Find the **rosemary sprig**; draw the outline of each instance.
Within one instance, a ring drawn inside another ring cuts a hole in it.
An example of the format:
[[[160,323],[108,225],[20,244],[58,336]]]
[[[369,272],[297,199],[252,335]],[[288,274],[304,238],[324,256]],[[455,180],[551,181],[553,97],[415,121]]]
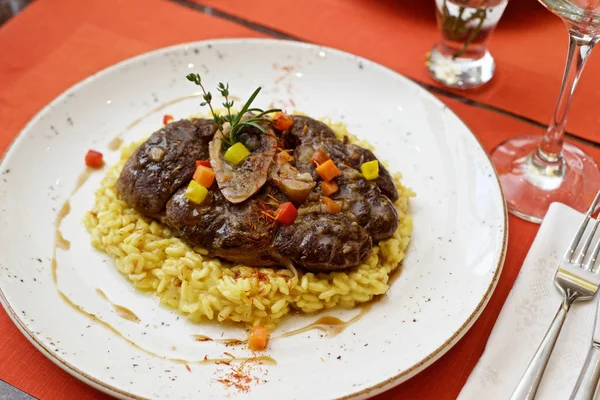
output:
[[[270,109],[265,111],[259,108],[249,108],[261,90],[261,86],[256,89],[237,114],[232,114],[232,110],[234,105],[234,101],[229,99],[229,84],[218,83],[217,89],[225,101],[223,105],[227,111],[227,115],[222,116],[215,112],[212,106],[212,94],[204,89],[200,75],[196,73],[190,73],[185,77],[190,81],[201,87],[203,94],[203,101],[200,106],[208,105],[219,130],[223,131],[223,123],[226,122],[230,123],[230,131],[228,137],[223,137],[223,150],[225,150],[240,140],[240,136],[244,127],[253,127],[257,129],[262,133],[266,133],[266,129],[259,123],[264,122],[272,124],[271,120],[264,117],[268,114],[281,111],[280,109]],[[242,121],[243,116],[248,112],[257,113]]]

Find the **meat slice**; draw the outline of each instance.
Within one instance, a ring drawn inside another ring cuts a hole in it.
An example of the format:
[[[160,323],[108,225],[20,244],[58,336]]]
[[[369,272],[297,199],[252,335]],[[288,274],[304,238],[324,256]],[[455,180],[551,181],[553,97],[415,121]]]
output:
[[[273,213],[277,203],[287,201],[286,197],[275,188],[267,186],[249,200],[239,204],[235,204],[226,200],[221,192],[217,190],[211,190],[204,201],[199,205],[191,202],[186,198],[184,188],[178,191],[167,204],[165,217],[163,222],[172,227],[179,236],[191,244],[208,250],[211,255],[220,257],[232,262],[255,266],[268,266],[283,265],[287,262],[271,246],[275,233],[275,227],[271,220],[260,211]]]
[[[174,122],[167,125],[151,135],[134,153],[126,163],[117,182],[117,189],[121,198],[143,215],[153,216],[160,213],[171,196],[182,186],[186,184],[191,180],[195,170],[195,161],[208,159],[208,144],[215,134],[216,127],[213,121],[205,119],[193,119]]]
[[[286,151],[282,151],[276,155],[277,161],[274,165],[270,173],[270,182],[280,189],[287,195],[291,202],[297,205],[301,205],[308,197],[313,189],[317,185],[310,173],[300,173],[292,164],[293,158]]]
[[[300,116],[293,116],[293,126],[285,135],[286,144],[295,149],[293,154],[297,161],[296,168],[302,172],[312,172],[316,179],[316,173],[311,163],[311,157],[318,148],[327,153],[336,164],[345,164],[359,171],[362,164],[369,161],[378,160],[371,150],[355,145],[346,143],[336,138],[335,134],[331,128],[325,124],[308,117]],[[397,189],[391,176],[385,167],[379,161],[379,177],[373,181],[390,200],[396,201],[398,197]]]
[[[344,210],[352,214],[360,225],[364,227],[374,240],[379,240],[384,239],[390,236],[396,231],[399,222],[397,210],[392,202],[388,197],[384,195],[378,186],[365,180],[359,172],[351,168],[345,167],[341,167],[342,176],[338,178],[339,191],[332,196],[332,199],[345,203]]]
[[[280,254],[292,260],[296,264],[312,272],[341,270],[359,265],[362,258],[366,256],[372,247],[372,240],[367,231],[363,228],[348,214],[337,214],[333,215],[324,213],[313,212],[306,214],[300,215],[292,225],[280,227],[273,245]]]
[[[328,149],[331,153],[330,157],[336,161],[344,162],[349,166],[359,171],[362,164],[369,161],[377,160],[371,150],[352,144],[346,144],[341,149],[339,143],[335,143],[331,141],[327,141],[322,144],[326,152]],[[393,201],[398,200],[398,192],[392,177],[386,168],[378,161],[379,165],[379,177],[373,181],[379,188],[383,194]]]
[[[257,192],[266,183],[269,170],[274,161],[277,143],[277,139],[270,127],[265,134],[255,127],[244,127],[244,131],[241,135],[241,141],[251,153],[248,157],[238,165],[232,165],[225,161],[222,149],[223,132],[218,131],[210,146],[211,165],[215,173],[218,185],[225,198],[233,203],[239,203],[247,199]]]
[[[312,143],[316,141],[321,141],[325,139],[335,139],[336,137],[335,133],[329,126],[322,122],[306,116],[294,115],[292,116],[293,122],[292,126],[286,133],[286,139],[291,148],[295,148],[302,144],[308,143]]]

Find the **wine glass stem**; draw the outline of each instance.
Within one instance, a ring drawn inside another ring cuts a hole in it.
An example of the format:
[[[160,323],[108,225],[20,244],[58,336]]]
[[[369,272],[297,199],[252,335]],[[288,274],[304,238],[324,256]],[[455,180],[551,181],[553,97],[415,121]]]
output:
[[[562,162],[562,151],[565,127],[567,122],[567,116],[573,95],[586,61],[594,46],[600,37],[581,34],[572,29],[569,29],[569,41],[568,54],[559,96],[553,116],[546,133],[537,152],[537,156],[544,162],[550,164],[556,164]]]

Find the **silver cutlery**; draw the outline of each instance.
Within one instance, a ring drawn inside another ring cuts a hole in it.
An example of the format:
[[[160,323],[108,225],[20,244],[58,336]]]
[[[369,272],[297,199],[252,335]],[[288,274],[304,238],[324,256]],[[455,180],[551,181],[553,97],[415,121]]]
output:
[[[547,364],[571,305],[576,301],[584,301],[592,299],[597,292],[600,281],[599,271],[594,267],[600,248],[600,240],[597,240],[589,257],[588,251],[600,222],[600,217],[593,225],[591,231],[583,242],[579,253],[575,256],[576,251],[580,244],[592,215],[600,199],[600,192],[598,192],[559,266],[555,275],[554,283],[563,296],[563,300],[548,330],[511,397],[511,400],[530,400],[534,399]]]
[[[598,382],[600,379],[600,324],[598,323],[600,308],[600,303],[597,301],[592,341],[585,361],[571,397],[570,400],[593,400]]]

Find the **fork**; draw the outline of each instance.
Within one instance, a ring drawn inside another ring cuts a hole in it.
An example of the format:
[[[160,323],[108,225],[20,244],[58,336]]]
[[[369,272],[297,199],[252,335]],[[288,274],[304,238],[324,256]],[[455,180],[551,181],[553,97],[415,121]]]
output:
[[[584,241],[577,256],[575,255],[593,213],[600,199],[600,192],[598,192],[559,266],[555,275],[554,283],[563,296],[563,300],[547,332],[512,395],[510,400],[530,400],[534,399],[551,354],[571,305],[576,301],[582,301],[591,300],[597,292],[600,281],[600,275],[598,269],[593,269],[600,250],[600,240],[596,241],[592,251],[586,262],[586,256],[594,238],[595,233],[600,222],[600,217],[596,220],[588,236]]]

